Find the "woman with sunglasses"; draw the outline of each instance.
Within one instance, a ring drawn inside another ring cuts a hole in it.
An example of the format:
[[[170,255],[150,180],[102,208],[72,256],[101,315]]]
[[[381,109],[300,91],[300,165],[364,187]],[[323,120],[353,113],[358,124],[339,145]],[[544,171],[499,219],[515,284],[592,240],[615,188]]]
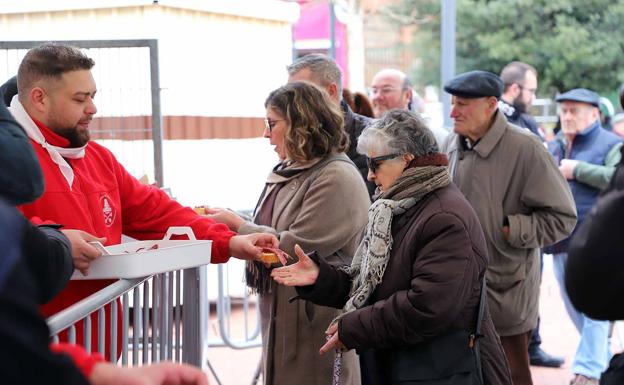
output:
[[[294,256],[294,245],[299,244],[309,250],[316,250],[319,256],[329,264],[349,265],[362,234],[370,201],[366,187],[358,170],[344,153],[348,147],[348,137],[344,130],[342,113],[322,90],[311,84],[299,82],[286,85],[270,93],[265,103],[266,113],[264,136],[269,139],[280,159],[280,163],[270,173],[256,209],[253,222],[244,220],[232,212],[225,210],[207,210],[217,221],[225,223],[233,230],[243,234],[258,232],[266,232],[278,235],[281,249]],[[259,293],[262,325],[263,376],[265,385],[328,385],[332,379],[333,357],[319,356],[318,351],[324,343],[323,332],[329,322],[339,314],[339,310],[315,305],[306,301],[288,302],[297,295],[294,289],[276,284],[270,277],[270,269],[257,262],[247,262],[246,278],[248,285]],[[355,352],[350,352],[343,361],[343,384],[360,385],[359,363]]]
[[[358,151],[368,157],[369,179],[378,185],[378,195],[370,208],[364,237],[354,256],[351,266],[345,269],[332,266],[312,252],[309,257],[298,247],[294,248],[300,260],[294,264],[273,270],[272,277],[281,284],[296,287],[299,297],[323,305],[343,308],[344,312],[332,322],[327,330],[328,341],[320,350],[321,354],[336,350],[357,350],[367,371],[363,382],[373,384],[512,384],[505,356],[489,315],[483,282],[487,263],[487,251],[481,227],[473,209],[449,177],[446,155],[440,153],[433,134],[418,115],[407,111],[392,110],[364,130],[358,141]]]

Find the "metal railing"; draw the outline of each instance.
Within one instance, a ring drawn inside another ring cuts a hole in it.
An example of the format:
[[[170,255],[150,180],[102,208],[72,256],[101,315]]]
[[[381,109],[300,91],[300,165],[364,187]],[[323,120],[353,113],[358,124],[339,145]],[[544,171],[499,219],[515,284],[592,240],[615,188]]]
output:
[[[208,266],[165,272],[152,276],[130,279],[121,279],[47,319],[53,341],[58,341],[58,334],[68,330],[68,342],[76,343],[76,323],[84,322],[84,346],[87,351],[108,352],[106,359],[124,366],[134,366],[168,360],[188,363],[211,371],[217,383],[222,384],[216,371],[207,358],[208,347],[228,347],[234,349],[245,349],[261,346],[259,305],[255,297],[245,290],[242,297],[229,295],[227,273],[228,265],[210,265],[217,273],[217,296],[216,301],[218,332],[218,338],[208,339],[209,307],[207,280]],[[242,329],[240,320],[233,326],[232,312],[235,307],[242,308]],[[98,329],[93,333],[91,317],[94,313],[97,318]],[[108,349],[104,346],[106,330],[111,334]],[[121,333],[121,348],[117,347],[117,332]],[[121,311],[121,328],[118,327],[118,315]],[[92,346],[92,341],[96,337],[98,346]]]
[[[536,120],[540,124],[549,124],[554,125],[557,121],[558,118],[557,113],[557,107],[552,99],[535,99],[531,107],[531,109]]]
[[[206,266],[198,266],[190,269],[165,271],[152,276],[129,279],[121,279],[54,315],[47,320],[53,341],[57,342],[59,333],[68,330],[68,342],[76,344],[76,324],[83,322],[83,345],[88,352],[92,351],[92,340],[96,337],[98,342],[97,351],[103,354],[106,350],[106,331],[110,333],[107,359],[112,362],[119,362],[123,365],[135,365],[166,360],[189,363],[203,368],[207,364],[206,353],[208,345],[206,327],[208,320],[207,279]],[[118,357],[117,336],[119,330],[121,334],[121,358]],[[118,327],[118,300],[121,300],[121,328]],[[97,331],[92,333],[92,317],[97,314]]]

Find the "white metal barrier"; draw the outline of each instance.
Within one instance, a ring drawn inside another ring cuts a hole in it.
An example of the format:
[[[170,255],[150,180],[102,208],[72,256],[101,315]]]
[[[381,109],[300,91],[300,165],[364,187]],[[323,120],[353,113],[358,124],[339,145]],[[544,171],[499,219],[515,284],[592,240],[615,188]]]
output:
[[[107,325],[110,332],[109,362],[118,362],[117,351],[117,331],[122,333],[122,341],[120,363],[124,365],[135,365],[166,360],[189,363],[201,367],[206,367],[208,305],[206,298],[206,266],[200,266],[195,268],[162,273],[149,277],[130,279],[121,279],[77,303],[49,318],[48,323],[54,340],[58,341],[58,334],[67,329],[70,343],[75,343],[76,339],[75,324],[84,321],[84,346],[87,351],[92,351],[91,342],[94,335],[91,330],[91,320],[90,315],[97,312],[98,318],[98,342],[97,351],[104,353],[105,349],[104,342]],[[122,326],[118,327],[118,307],[115,302],[121,298],[121,310]],[[107,304],[113,304],[108,312],[104,309]],[[130,295],[132,295],[132,308],[130,308]]]
[[[249,294],[243,283],[244,263],[233,259],[232,263],[207,266],[203,265],[181,270],[173,257],[171,268],[161,271],[154,275],[134,278],[123,278],[47,319],[53,341],[58,341],[58,334],[67,330],[69,343],[76,343],[76,323],[84,322],[83,345],[87,351],[108,352],[106,359],[124,365],[134,366],[167,360],[188,363],[212,371],[217,383],[221,384],[216,371],[207,358],[208,346],[243,349],[261,346],[259,304],[255,296]],[[208,284],[208,269],[217,276],[210,275],[211,279],[216,279],[216,305],[218,337],[208,339],[210,307]],[[232,314],[235,307],[242,308],[242,320],[233,325]],[[98,327],[93,332],[91,314],[96,314]],[[110,335],[108,348],[104,344],[107,330]],[[117,346],[117,333],[121,333],[121,348]],[[91,346],[97,336],[98,346]],[[121,315],[121,328],[118,323],[119,311]],[[235,280],[231,291],[230,280]]]

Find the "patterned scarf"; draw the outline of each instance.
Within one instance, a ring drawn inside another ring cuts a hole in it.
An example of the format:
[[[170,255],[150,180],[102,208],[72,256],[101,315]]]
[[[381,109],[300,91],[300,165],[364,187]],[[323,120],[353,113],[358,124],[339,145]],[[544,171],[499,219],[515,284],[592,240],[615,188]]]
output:
[[[421,200],[424,196],[437,189],[447,186],[451,182],[447,167],[448,161],[444,154],[434,154],[424,157],[416,158],[391,187],[379,196],[369,209],[368,214],[368,222],[364,236],[354,256],[351,266],[342,268],[352,278],[352,283],[349,298],[344,307],[345,314],[366,305],[369,298],[376,288],[381,283],[392,250],[393,242],[391,230],[393,217],[404,213]],[[420,166],[424,164],[436,164]]]

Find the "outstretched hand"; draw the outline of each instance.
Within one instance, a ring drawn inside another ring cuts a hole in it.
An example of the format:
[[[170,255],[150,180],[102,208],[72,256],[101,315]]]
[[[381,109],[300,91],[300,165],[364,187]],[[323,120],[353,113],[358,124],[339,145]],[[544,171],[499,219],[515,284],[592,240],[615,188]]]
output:
[[[233,231],[238,232],[240,227],[245,221],[245,220],[231,210],[219,208],[213,208],[205,207],[206,216],[216,221],[216,222],[225,224]]]
[[[299,245],[295,245],[295,253],[299,259],[297,263],[282,267],[273,269],[271,275],[274,280],[279,283],[286,286],[305,286],[314,284],[318,277],[320,269],[318,265],[306,255]]]

